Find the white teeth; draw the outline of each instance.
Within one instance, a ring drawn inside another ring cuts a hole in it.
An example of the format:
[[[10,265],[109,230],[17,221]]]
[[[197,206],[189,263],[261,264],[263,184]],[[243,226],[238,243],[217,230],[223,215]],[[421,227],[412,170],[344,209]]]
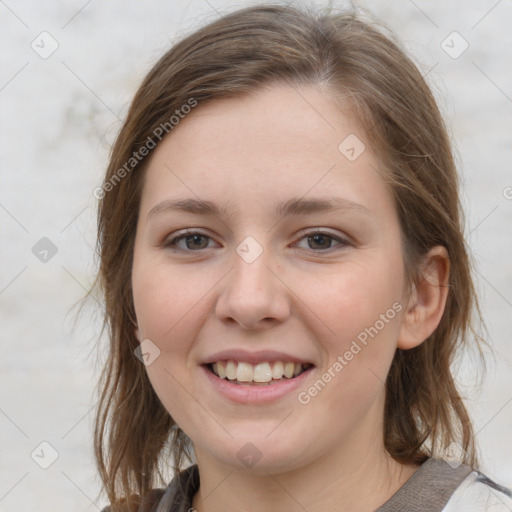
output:
[[[294,368],[295,366],[293,362],[287,362],[284,366],[284,376],[288,378],[294,377],[293,376],[294,372]]]
[[[239,362],[238,365],[236,375],[236,380],[244,382],[249,382],[253,380],[253,369],[251,364],[243,362]]]
[[[218,361],[212,364],[212,369],[215,374],[223,379],[227,378],[228,380],[248,383],[252,382],[261,384],[270,383],[274,380],[279,380],[284,377],[289,379],[298,375],[309,366],[299,363],[275,361],[274,363],[266,362],[259,363],[255,365],[245,362],[238,362],[231,360],[226,361]]]
[[[228,361],[226,365],[226,371],[225,371],[227,379],[231,380],[235,380],[236,379],[237,369],[237,364],[233,361]]]
[[[254,366],[253,373],[253,380],[256,382],[270,382],[272,379],[272,371],[269,362],[263,362],[265,363],[260,363]]]
[[[214,371],[220,378],[224,379],[226,376],[226,369],[225,365],[221,362],[217,363],[216,364],[216,371],[215,368],[215,364],[214,367]]]
[[[276,363],[275,361],[272,371],[272,378],[277,379],[281,379],[284,374],[284,366],[282,362],[278,361]]]

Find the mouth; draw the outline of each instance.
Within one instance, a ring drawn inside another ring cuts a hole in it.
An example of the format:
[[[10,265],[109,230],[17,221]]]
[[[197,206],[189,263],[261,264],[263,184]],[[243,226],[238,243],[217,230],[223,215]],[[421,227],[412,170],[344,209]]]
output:
[[[271,361],[254,364],[246,362],[230,360],[221,360],[203,365],[206,369],[217,377],[230,383],[245,386],[270,386],[274,385],[295,379],[313,367],[314,365],[310,363],[297,363],[289,361]]]

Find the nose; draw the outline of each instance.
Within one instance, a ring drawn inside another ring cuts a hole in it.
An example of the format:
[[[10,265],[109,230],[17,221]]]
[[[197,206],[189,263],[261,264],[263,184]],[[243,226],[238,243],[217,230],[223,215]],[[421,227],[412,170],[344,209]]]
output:
[[[290,315],[290,291],[282,277],[282,272],[278,269],[266,249],[253,261],[247,260],[235,252],[233,259],[233,267],[224,280],[216,305],[216,315],[222,322],[237,322],[242,328],[251,330],[264,328],[268,328],[285,320]]]

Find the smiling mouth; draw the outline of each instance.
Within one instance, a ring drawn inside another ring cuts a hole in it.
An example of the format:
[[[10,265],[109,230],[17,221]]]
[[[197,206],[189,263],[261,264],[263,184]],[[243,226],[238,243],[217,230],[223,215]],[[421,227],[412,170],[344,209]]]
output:
[[[207,369],[220,378],[235,384],[255,386],[260,385],[266,386],[294,379],[309,369],[314,366],[309,363],[298,363],[277,361],[273,362],[262,362],[254,365],[246,362],[239,362],[231,360],[226,360],[204,365]]]

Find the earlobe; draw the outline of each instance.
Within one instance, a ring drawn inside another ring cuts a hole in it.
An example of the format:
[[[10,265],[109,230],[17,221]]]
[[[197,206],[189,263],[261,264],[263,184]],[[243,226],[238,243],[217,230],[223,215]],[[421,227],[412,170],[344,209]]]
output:
[[[417,347],[431,335],[439,325],[444,312],[449,289],[449,269],[450,265],[448,253],[444,246],[434,246],[424,258],[420,270],[420,281],[414,285],[408,299],[407,305],[403,314],[401,327],[397,343],[397,348],[406,350]]]

